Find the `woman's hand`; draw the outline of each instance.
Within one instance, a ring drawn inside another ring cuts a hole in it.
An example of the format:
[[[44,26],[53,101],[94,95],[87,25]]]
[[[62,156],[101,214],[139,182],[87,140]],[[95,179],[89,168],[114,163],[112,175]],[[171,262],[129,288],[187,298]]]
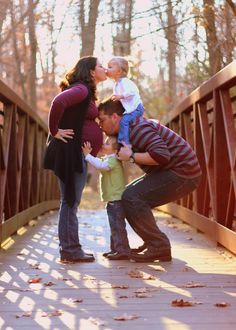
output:
[[[54,137],[60,140],[61,140],[66,143],[69,142],[65,139],[73,139],[74,135],[74,133],[73,129],[58,129],[58,131],[56,135]]]
[[[84,142],[84,145],[82,146],[82,150],[84,154],[85,158],[88,154],[90,154],[92,150],[91,143],[89,142]]]

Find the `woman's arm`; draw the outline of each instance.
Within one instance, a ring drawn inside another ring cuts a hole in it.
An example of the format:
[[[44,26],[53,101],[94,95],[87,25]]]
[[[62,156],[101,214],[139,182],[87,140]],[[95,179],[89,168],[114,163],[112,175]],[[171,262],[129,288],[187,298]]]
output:
[[[81,102],[85,99],[88,94],[88,90],[85,85],[79,84],[62,92],[56,96],[52,102],[50,109],[49,116],[49,121],[48,123],[49,127],[50,134],[56,137],[57,132],[58,134],[58,129],[60,121],[66,108],[67,108]]]

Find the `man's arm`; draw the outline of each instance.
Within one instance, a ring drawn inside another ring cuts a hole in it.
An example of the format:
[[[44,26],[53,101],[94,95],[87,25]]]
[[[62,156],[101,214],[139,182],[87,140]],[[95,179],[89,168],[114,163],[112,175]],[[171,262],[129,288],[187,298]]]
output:
[[[144,153],[137,152],[133,153],[129,146],[124,143],[122,144],[125,146],[121,147],[121,148],[118,154],[118,159],[124,161],[128,161],[132,155],[133,158],[136,164],[141,165],[158,165],[158,162],[157,162],[152,158],[148,152],[144,152]]]

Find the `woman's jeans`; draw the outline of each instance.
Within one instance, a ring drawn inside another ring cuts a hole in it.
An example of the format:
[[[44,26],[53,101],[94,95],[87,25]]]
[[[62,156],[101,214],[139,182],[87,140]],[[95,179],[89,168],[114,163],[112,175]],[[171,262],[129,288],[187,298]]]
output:
[[[79,258],[84,255],[79,240],[79,225],[77,215],[77,210],[80,203],[82,193],[86,183],[87,173],[87,166],[84,160],[83,168],[83,172],[74,174],[75,189],[76,199],[72,208],[67,203],[65,199],[65,188],[64,184],[60,179],[59,182],[61,196],[59,214],[59,221],[58,230],[60,250],[60,254],[62,259],[74,259]]]
[[[138,117],[142,116],[144,112],[144,108],[142,104],[140,103],[136,109],[130,113],[125,113],[122,117],[120,123],[119,131],[118,136],[118,143],[122,144],[122,142],[125,142],[126,144],[130,144],[129,132],[130,122],[137,118]]]
[[[111,235],[110,239],[111,245],[111,251],[116,252],[127,255],[130,253],[130,249],[127,234],[126,227],[124,210],[123,209],[122,202],[119,200],[115,201],[112,201],[108,202],[106,208],[110,227]]]
[[[126,218],[129,223],[134,230],[143,240],[147,246],[155,247],[160,251],[170,250],[170,242],[168,238],[158,227],[151,209],[158,206],[163,205],[172,201],[178,200],[192,191],[199,185],[200,178],[188,179],[178,176],[173,172],[169,170],[163,170],[161,171],[154,171],[139,178],[129,184],[124,192],[122,196],[122,201],[125,212]]]

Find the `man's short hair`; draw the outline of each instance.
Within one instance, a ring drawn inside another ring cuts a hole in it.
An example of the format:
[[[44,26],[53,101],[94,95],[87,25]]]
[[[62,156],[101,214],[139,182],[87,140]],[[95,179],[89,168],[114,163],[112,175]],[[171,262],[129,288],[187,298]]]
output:
[[[102,101],[101,102],[98,107],[99,112],[100,111],[101,111],[105,112],[103,113],[110,116],[111,115],[114,113],[115,113],[121,117],[123,114],[125,110],[123,106],[120,101],[113,101],[110,97]]]

